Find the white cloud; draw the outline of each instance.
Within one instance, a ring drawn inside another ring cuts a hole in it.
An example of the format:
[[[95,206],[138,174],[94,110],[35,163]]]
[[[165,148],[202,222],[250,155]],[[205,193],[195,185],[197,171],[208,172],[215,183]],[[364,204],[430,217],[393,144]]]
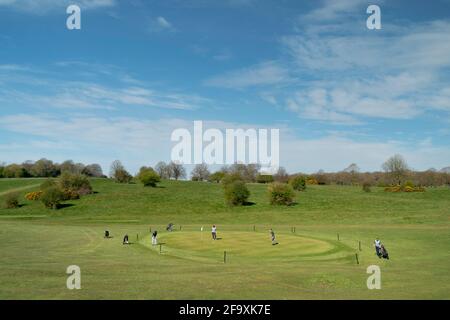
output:
[[[207,79],[205,82],[206,85],[211,86],[227,88],[240,89],[253,86],[262,86],[282,83],[289,80],[289,73],[287,69],[274,61],[268,61],[254,66],[233,71]]]
[[[326,71],[340,71],[357,68],[366,70],[370,69],[379,72],[383,70],[408,70],[412,68],[440,68],[450,66],[450,47],[446,44],[450,42],[450,23],[443,21],[436,21],[429,23],[420,23],[411,25],[407,28],[399,28],[388,26],[378,34],[371,33],[360,26],[344,24],[340,26],[335,26],[334,33],[320,31],[311,33],[303,32],[299,35],[283,36],[282,41],[288,53],[302,70],[307,69]],[[305,26],[306,31],[312,26]]]
[[[119,84],[107,86],[91,81],[79,81],[55,80],[59,75],[59,70],[55,73],[43,73],[17,65],[0,65],[0,82],[2,86],[0,90],[0,101],[10,104],[18,104],[22,106],[41,109],[50,107],[55,108],[62,108],[75,110],[80,109],[117,109],[132,106],[185,110],[194,110],[211,104],[210,100],[195,94],[188,94],[180,92],[151,89],[144,83],[128,76],[124,77],[114,66],[99,66],[96,72],[107,76],[109,80],[117,80]],[[91,69],[91,64],[76,62],[77,67]],[[61,67],[71,66],[74,62],[62,62],[57,65]],[[26,86],[18,85],[18,83]]]
[[[150,21],[150,29],[149,27],[150,32],[161,32],[165,31],[169,32],[173,32],[176,30],[175,29],[171,23],[165,18],[161,16],[160,16]]]
[[[398,25],[384,23],[382,31],[370,31],[358,22],[348,22],[344,16],[355,13],[355,9],[364,8],[364,1],[354,0],[344,1],[324,1],[323,6],[301,17],[296,27],[296,34],[282,37],[281,42],[288,61],[295,67],[289,71],[294,75],[304,75],[316,80],[305,80],[300,82],[298,88],[293,87],[281,93],[287,109],[297,113],[302,118],[340,124],[351,124],[371,118],[400,119],[413,119],[430,111],[449,112],[448,78],[444,75],[450,66],[450,23],[446,21],[433,21]]]
[[[161,119],[151,120],[126,117],[66,116],[17,114],[9,116],[0,116],[0,126],[3,130],[26,135],[28,139],[19,143],[0,144],[0,150],[7,150],[8,158],[3,160],[20,162],[29,159],[47,157],[57,161],[62,161],[68,158],[87,163],[98,162],[106,169],[113,160],[118,158],[124,161],[125,165],[135,172],[143,165],[153,165],[160,160],[170,161],[170,151],[174,143],[170,141],[171,132],[177,128],[185,128],[193,132],[193,122],[180,119]],[[380,170],[381,164],[390,156],[397,153],[404,155],[411,167],[423,171],[431,166],[439,168],[447,165],[450,158],[450,148],[433,146],[429,137],[414,145],[396,141],[358,141],[336,134],[330,134],[319,138],[309,139],[295,137],[289,129],[279,125],[280,131],[280,162],[291,172],[315,172],[321,169],[328,171],[342,170],[351,163],[356,163],[364,171]],[[222,131],[226,128],[268,128],[260,125],[235,123],[219,121],[204,122],[204,128],[217,128]]]
[[[302,20],[310,22],[322,22],[326,21],[335,20],[344,16],[353,15],[359,9],[364,14],[368,4],[367,0],[327,0],[321,1],[322,5],[308,13],[301,16]],[[381,1],[377,1],[378,3]]]

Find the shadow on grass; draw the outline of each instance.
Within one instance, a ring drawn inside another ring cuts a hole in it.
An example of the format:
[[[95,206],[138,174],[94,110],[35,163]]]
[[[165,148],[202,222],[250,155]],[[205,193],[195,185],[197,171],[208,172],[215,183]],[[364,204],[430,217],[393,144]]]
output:
[[[252,206],[257,204],[255,202],[251,202],[247,201],[243,203],[243,206]]]
[[[58,207],[59,210],[62,209],[74,206],[76,205],[69,203],[67,204],[60,204]]]

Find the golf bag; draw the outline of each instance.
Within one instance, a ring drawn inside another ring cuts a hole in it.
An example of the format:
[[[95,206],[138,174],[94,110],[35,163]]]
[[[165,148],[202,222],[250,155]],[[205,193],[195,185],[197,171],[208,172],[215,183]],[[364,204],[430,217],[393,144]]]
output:
[[[389,255],[385,247],[383,245],[381,248],[381,254],[384,259],[388,259],[389,261]]]

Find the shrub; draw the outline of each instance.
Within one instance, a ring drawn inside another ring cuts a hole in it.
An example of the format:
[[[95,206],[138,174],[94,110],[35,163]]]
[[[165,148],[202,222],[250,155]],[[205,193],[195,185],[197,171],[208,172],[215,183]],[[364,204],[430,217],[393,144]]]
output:
[[[61,175],[59,181],[59,185],[64,192],[70,195],[75,193],[79,196],[74,198],[79,198],[80,195],[92,194],[92,188],[90,183],[88,179],[85,175],[79,174],[73,174],[66,172]],[[70,199],[74,199],[71,196]]]
[[[224,185],[230,184],[236,181],[243,181],[243,180],[242,176],[238,173],[228,173],[230,174],[225,174],[221,181]]]
[[[244,182],[239,180],[238,180],[231,182],[224,185],[225,194],[225,198],[228,204],[237,206],[238,205],[242,205],[246,203],[249,197],[250,193],[246,186]]]
[[[371,192],[371,184],[367,182],[364,182],[362,186],[362,190],[365,192]]]
[[[406,184],[403,186],[399,186],[401,185],[386,187],[385,190],[387,192],[425,192],[426,190],[425,188],[421,187],[416,187],[409,185],[411,184],[406,185]]]
[[[25,196],[26,199],[32,201],[34,201],[39,200],[42,194],[42,191],[35,191],[33,192],[27,193]]]
[[[294,196],[295,196],[294,191],[290,185],[276,182],[269,185],[268,190],[270,201],[271,204],[282,205],[289,205],[293,204]]]
[[[63,195],[63,199],[61,199],[65,201],[68,200],[75,200],[80,199],[80,195],[77,191],[68,189],[66,190],[62,190]]]
[[[414,189],[415,187],[414,183],[410,181],[406,181],[403,185],[403,188],[409,187],[408,188]]]
[[[55,187],[50,187],[45,189],[42,194],[40,199],[44,204],[47,208],[56,209],[58,209],[60,203],[64,200],[65,196],[63,192],[58,187],[54,186]]]
[[[141,171],[138,177],[141,182],[145,186],[157,187],[156,186],[159,181],[160,183],[160,176],[152,169],[147,169],[142,171]]]
[[[306,184],[311,185],[317,185],[319,184],[317,180],[314,178],[309,178],[306,180]]]
[[[117,170],[114,177],[116,181],[116,182],[121,183],[130,183],[133,177],[124,169],[120,170]]]
[[[399,185],[395,186],[390,186],[385,188],[384,190],[387,192],[400,192],[402,191],[402,187]]]
[[[221,171],[217,171],[209,176],[208,179],[209,182],[214,182],[219,183],[224,178],[225,174],[225,173]]]
[[[274,181],[274,177],[271,175],[262,174],[258,174],[256,180],[259,183],[270,183]]]
[[[289,180],[289,184],[291,185],[294,190],[300,191],[304,191],[306,188],[306,181],[305,177],[301,176],[295,176]]]
[[[5,207],[9,209],[16,208],[20,207],[19,206],[18,195],[17,193],[10,193],[6,195],[5,202]]]

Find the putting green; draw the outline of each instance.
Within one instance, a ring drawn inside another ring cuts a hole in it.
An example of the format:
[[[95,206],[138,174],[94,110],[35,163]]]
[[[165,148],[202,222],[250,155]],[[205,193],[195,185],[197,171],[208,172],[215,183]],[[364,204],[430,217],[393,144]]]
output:
[[[140,242],[145,246],[161,252],[161,254],[168,255],[191,260],[214,263],[223,262],[225,250],[226,252],[227,263],[240,262],[269,263],[280,262],[310,260],[324,260],[345,258],[351,253],[351,249],[342,244],[331,241],[306,237],[300,235],[290,234],[277,234],[277,245],[272,245],[269,233],[252,232],[229,231],[218,233],[218,240],[212,240],[210,232],[180,232],[167,232],[159,235],[158,240],[162,247],[151,245],[151,237],[147,236]]]

